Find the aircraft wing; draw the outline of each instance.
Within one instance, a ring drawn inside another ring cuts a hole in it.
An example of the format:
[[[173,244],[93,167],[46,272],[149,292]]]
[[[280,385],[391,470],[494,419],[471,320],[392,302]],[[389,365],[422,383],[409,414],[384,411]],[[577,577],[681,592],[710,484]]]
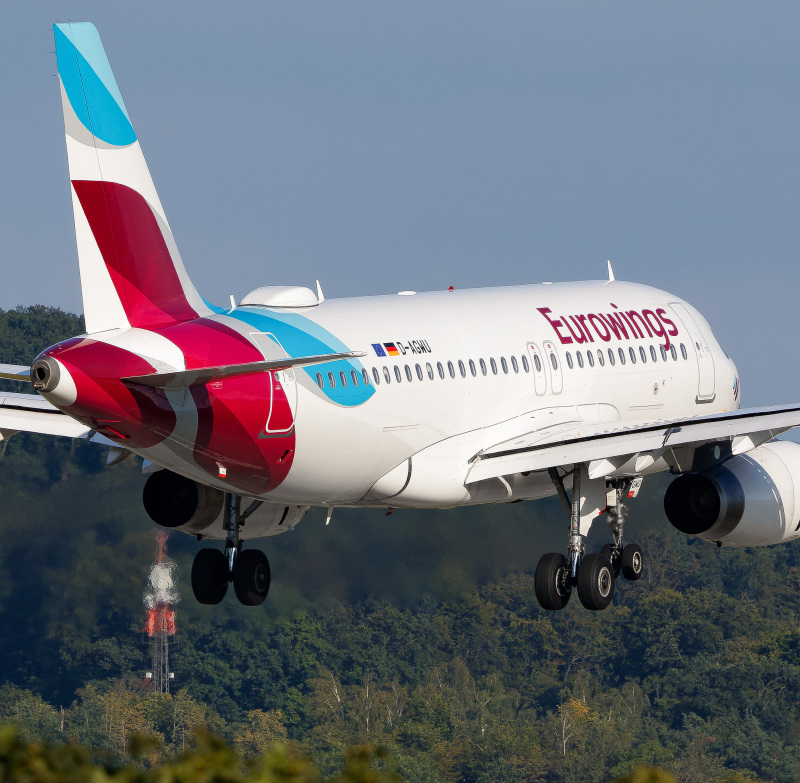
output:
[[[343,352],[294,358],[288,357],[280,359],[225,365],[211,366],[180,371],[160,372],[122,378],[124,382],[136,383],[160,389],[181,389],[231,377],[319,364],[364,356],[364,352]]]
[[[529,432],[501,442],[476,454],[467,477],[467,483],[523,472],[543,471],[555,467],[587,463],[590,477],[636,475],[648,470],[659,460],[663,460],[664,469],[670,468],[677,472],[706,469],[735,455],[745,453],[791,428],[800,425],[800,404],[746,409],[681,419],[656,421],[638,426],[614,428],[607,423],[581,426],[579,433],[548,442],[534,439],[541,437],[541,433]]]
[[[0,434],[4,439],[17,432],[28,432],[73,438],[86,436],[92,430],[62,412],[38,395],[15,393],[0,393]]]
[[[0,364],[0,378],[5,379],[26,382],[30,382],[30,367],[17,365]]]

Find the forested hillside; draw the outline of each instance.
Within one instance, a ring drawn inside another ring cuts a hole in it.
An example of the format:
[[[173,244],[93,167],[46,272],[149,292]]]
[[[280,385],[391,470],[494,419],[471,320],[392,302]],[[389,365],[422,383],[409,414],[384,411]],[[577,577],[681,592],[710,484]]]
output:
[[[172,695],[153,694],[142,681],[149,664],[142,597],[155,546],[153,529],[139,503],[143,477],[134,459],[106,469],[102,448],[17,434],[7,442],[0,465],[0,721],[15,723],[23,739],[86,743],[126,760],[131,733],[154,735],[159,743],[149,760],[174,757],[195,742],[193,728],[201,724],[230,742],[247,758],[280,741],[308,755],[326,776],[340,768],[344,748],[362,742],[387,748],[387,765],[409,781],[602,781],[626,774],[639,764],[660,765],[688,783],[737,780],[792,781],[800,778],[800,546],[793,544],[755,550],[718,549],[675,532],[662,516],[661,499],[667,479],[646,479],[641,497],[632,503],[628,538],[641,544],[647,556],[645,577],[635,585],[620,581],[614,605],[604,612],[588,613],[574,599],[563,613],[543,613],[533,595],[532,573],[542,552],[563,548],[565,520],[558,502],[547,501],[444,512],[368,512],[337,509],[330,526],[314,512],[292,532],[262,542],[272,561],[273,587],[266,606],[253,610],[226,598],[219,607],[200,607],[193,599],[187,581],[197,541],[175,532],[167,545],[180,566],[182,595],[171,665],[177,676]],[[80,329],[77,318],[42,307],[0,314],[0,362],[27,363],[47,344]],[[604,530],[592,530],[592,541],[599,547]]]

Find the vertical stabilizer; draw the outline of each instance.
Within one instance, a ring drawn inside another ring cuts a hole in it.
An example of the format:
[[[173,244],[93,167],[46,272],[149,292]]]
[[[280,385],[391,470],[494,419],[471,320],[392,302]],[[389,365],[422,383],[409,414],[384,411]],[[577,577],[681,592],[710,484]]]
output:
[[[146,328],[190,319],[210,313],[187,275],[128,114],[96,28],[90,23],[54,24],[54,32],[62,101],[86,327],[89,333],[130,326]]]

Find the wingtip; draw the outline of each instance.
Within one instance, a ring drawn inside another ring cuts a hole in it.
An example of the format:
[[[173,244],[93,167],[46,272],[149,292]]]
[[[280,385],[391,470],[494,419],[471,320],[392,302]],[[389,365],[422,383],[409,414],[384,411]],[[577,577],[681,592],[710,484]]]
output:
[[[607,285],[615,282],[615,278],[611,262],[610,260],[607,260],[608,275],[608,279],[604,285]]]

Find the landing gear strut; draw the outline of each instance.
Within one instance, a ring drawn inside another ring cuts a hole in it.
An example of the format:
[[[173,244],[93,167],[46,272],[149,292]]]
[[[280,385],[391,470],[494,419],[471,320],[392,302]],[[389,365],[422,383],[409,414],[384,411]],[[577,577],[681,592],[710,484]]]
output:
[[[568,554],[550,553],[541,557],[534,578],[536,598],[545,610],[560,610],[568,603],[573,589],[577,588],[578,596],[583,606],[590,610],[603,610],[610,604],[613,598],[616,579],[620,573],[631,582],[640,578],[643,570],[643,558],[641,548],[634,544],[623,546],[623,531],[627,508],[623,503],[631,484],[630,480],[610,481],[607,486],[607,518],[615,543],[603,546],[600,553],[585,554],[585,539],[580,530],[581,466],[575,465],[572,472],[572,489],[571,500],[567,495],[561,474],[554,468],[548,472],[569,517],[569,533]]]
[[[192,568],[191,577],[192,588],[196,599],[199,603],[214,605],[220,603],[226,593],[229,582],[233,582],[235,594],[242,605],[255,606],[263,603],[269,590],[271,577],[268,559],[260,550],[243,550],[239,530],[246,520],[263,502],[255,499],[245,511],[241,512],[241,496],[226,492],[225,503],[225,527],[226,533],[225,552],[209,548],[201,549],[195,557]]]
[[[623,545],[623,538],[624,524],[628,509],[624,502],[631,485],[630,480],[618,480],[609,483],[609,496],[613,495],[615,503],[609,503],[607,510],[607,520],[613,535],[614,543],[604,545],[601,550],[607,555],[612,562],[616,576],[621,572],[623,577],[630,581],[637,581],[643,573],[643,557],[641,548],[635,544]]]

